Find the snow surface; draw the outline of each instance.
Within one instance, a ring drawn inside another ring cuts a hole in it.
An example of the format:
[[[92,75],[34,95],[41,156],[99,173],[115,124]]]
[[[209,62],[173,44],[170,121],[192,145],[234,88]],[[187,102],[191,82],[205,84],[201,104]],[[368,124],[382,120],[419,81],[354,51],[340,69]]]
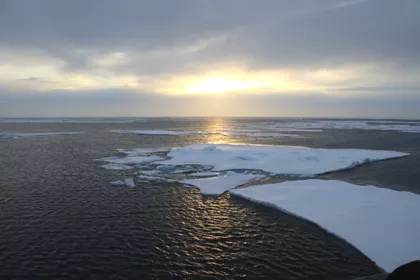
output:
[[[213,166],[214,171],[241,169],[261,170],[272,173],[280,174],[301,175],[299,174],[309,175],[320,174],[354,167],[367,162],[407,156],[408,154],[399,152],[389,151],[364,150],[356,149],[315,149],[302,147],[282,146],[238,145],[224,144],[208,145],[203,144],[199,145],[194,145],[178,148],[172,148],[168,155],[170,159],[158,162],[158,164],[173,165],[185,165],[190,164],[209,165]]]
[[[195,179],[183,180],[179,182],[188,185],[192,185],[200,189],[201,194],[216,195],[220,195],[228,190],[247,183],[254,180],[262,178],[261,176],[253,175],[242,174],[234,172],[227,172],[227,174],[223,176],[201,179]]]
[[[420,196],[409,192],[400,192],[372,186],[360,186],[338,181],[312,180],[304,180],[300,181],[290,181],[274,184],[254,186],[248,188],[231,190],[232,194],[251,200],[274,206],[316,223],[323,228],[341,237],[351,243],[385,270],[389,272],[403,264],[420,258]]]
[[[99,159],[101,161],[110,162],[108,163],[125,164],[137,164],[148,163],[160,160],[164,159],[163,158],[158,156],[129,156],[127,157],[110,157]]]
[[[110,170],[128,170],[133,168],[130,166],[120,164],[110,163],[111,164],[106,164],[101,166],[101,168],[107,169]]]
[[[0,138],[18,138],[23,137],[42,136],[63,135],[66,135],[81,134],[85,132],[76,131],[78,132],[53,132],[35,133],[0,133]]]
[[[171,135],[176,136],[181,135],[200,134],[218,134],[214,132],[189,131],[176,131],[156,130],[113,130],[110,132],[119,133],[130,133],[134,134],[151,135]]]

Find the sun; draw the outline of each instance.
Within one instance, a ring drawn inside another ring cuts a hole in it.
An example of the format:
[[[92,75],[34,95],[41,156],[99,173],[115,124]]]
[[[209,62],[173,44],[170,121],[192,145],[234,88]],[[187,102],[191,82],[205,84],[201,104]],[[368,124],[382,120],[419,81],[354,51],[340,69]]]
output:
[[[213,77],[211,78],[205,78],[200,81],[195,85],[187,87],[185,91],[188,93],[224,93],[228,92],[239,91],[248,89],[262,87],[266,85],[262,82],[252,81],[246,81],[238,80],[222,77]]]

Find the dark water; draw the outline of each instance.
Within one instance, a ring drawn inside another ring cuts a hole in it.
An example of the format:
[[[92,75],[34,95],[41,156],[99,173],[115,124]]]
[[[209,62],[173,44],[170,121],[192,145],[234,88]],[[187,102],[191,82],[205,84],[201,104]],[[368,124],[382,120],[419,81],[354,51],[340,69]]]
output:
[[[419,193],[420,134],[384,131],[327,130],[322,133],[310,133],[306,139],[257,139],[216,135],[155,136],[108,133],[109,129],[215,129],[250,120],[193,120],[155,120],[145,123],[104,124],[100,123],[83,124],[69,123],[0,123],[0,132],[85,131],[87,134],[20,138],[0,140],[0,276],[21,279],[231,279],[347,279],[381,272],[374,263],[349,244],[325,232],[313,224],[272,209],[257,205],[225,194],[221,197],[203,197],[197,190],[173,184],[138,184],[136,188],[113,186],[109,182],[131,175],[131,171],[112,171],[101,169],[95,159],[115,154],[115,149],[154,146],[175,146],[196,143],[219,142],[242,142],[266,144],[302,145],[316,147],[385,149],[410,152],[411,157],[369,164],[352,170],[329,174],[325,177]]]

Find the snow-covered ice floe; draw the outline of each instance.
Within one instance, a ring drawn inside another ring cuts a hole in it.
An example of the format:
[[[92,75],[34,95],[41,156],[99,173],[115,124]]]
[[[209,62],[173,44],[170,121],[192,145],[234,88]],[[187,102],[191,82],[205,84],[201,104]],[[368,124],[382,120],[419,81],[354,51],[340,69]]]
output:
[[[181,183],[194,186],[200,189],[201,194],[214,195],[219,195],[231,189],[236,187],[261,178],[261,176],[255,175],[242,174],[230,171],[223,176],[214,177],[201,179],[195,179],[183,180],[179,182]]]
[[[44,136],[63,135],[68,135],[81,134],[85,132],[75,131],[77,132],[46,132],[40,133],[42,132],[36,133],[0,133],[0,139],[3,138],[12,138],[29,137]]]
[[[273,206],[285,211],[314,222],[328,231],[344,239],[353,245],[374,261],[381,267],[389,272],[403,264],[420,258],[420,221],[419,217],[420,211],[420,196],[409,192],[400,192],[372,186],[360,186],[338,181],[314,180],[302,180],[300,181],[290,181],[274,184],[254,186],[243,189],[229,190],[233,194],[254,201]]]
[[[200,145],[194,145],[178,148],[172,148],[168,155],[170,159],[157,162],[157,164],[174,165],[185,165],[192,164],[213,166],[213,171],[250,169],[251,170],[262,170],[266,172],[280,174],[300,175],[302,174],[307,175],[322,174],[328,172],[351,168],[364,163],[374,161],[407,156],[408,154],[399,152],[389,151],[366,150],[354,149],[315,149],[302,147],[278,146],[243,145],[221,144],[213,145],[205,144]]]
[[[151,135],[168,135],[177,136],[181,135],[200,134],[217,134],[216,132],[212,132],[192,131],[177,131],[157,130],[113,130],[110,132],[117,133],[128,133],[132,134]]]

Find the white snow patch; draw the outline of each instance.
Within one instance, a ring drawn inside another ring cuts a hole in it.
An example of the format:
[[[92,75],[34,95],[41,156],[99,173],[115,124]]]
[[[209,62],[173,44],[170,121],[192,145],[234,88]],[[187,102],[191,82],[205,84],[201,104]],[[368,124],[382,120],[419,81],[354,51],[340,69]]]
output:
[[[100,161],[103,161],[111,163],[122,164],[137,164],[148,163],[160,160],[164,159],[163,158],[158,156],[130,156],[128,157],[109,157],[100,159]]]
[[[192,185],[200,189],[202,194],[215,195],[219,195],[223,193],[228,190],[247,183],[254,180],[261,178],[261,176],[250,175],[237,173],[233,172],[229,172],[223,176],[201,179],[197,179],[183,180],[179,182],[188,185]]]
[[[119,133],[130,133],[134,134],[151,135],[169,135],[176,136],[181,135],[200,134],[218,134],[215,132],[211,132],[191,131],[177,131],[157,130],[113,130],[110,132]]]
[[[209,165],[213,166],[214,171],[241,169],[262,170],[270,173],[295,175],[304,174],[313,175],[350,168],[367,162],[407,156],[408,154],[399,152],[389,151],[364,150],[354,149],[315,149],[302,147],[280,146],[239,145],[225,144],[218,144],[216,145],[194,145],[178,148],[173,148],[168,155],[171,159],[161,161],[157,164],[176,165],[185,165],[190,164]]]
[[[128,170],[133,168],[133,167],[121,164],[111,163],[110,164],[106,164],[101,166],[101,168],[107,169],[110,170]]]
[[[291,181],[267,185],[253,186],[248,188],[231,190],[231,193],[251,200],[274,206],[316,223],[325,229],[343,238],[355,246],[384,269],[389,272],[403,264],[420,258],[420,220],[418,216],[420,212],[420,196],[409,192],[399,192],[372,186],[360,186],[338,181],[309,180]]]

